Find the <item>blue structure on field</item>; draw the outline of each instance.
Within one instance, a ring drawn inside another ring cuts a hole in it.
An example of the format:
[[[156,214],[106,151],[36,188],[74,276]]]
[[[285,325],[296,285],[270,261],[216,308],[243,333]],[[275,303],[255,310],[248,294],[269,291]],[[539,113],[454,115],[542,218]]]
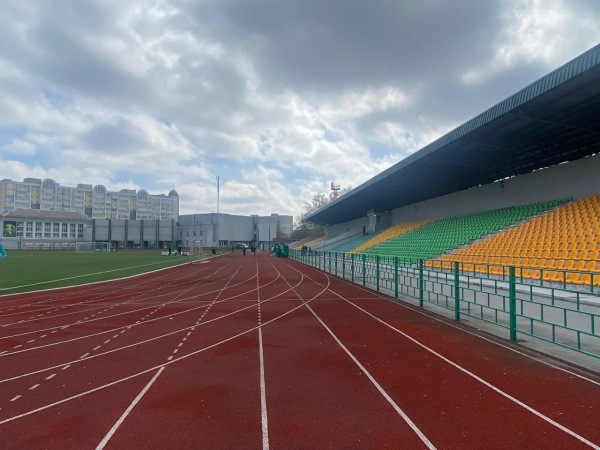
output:
[[[2,243],[0,243],[0,258],[6,258],[8,256],[4,248]]]

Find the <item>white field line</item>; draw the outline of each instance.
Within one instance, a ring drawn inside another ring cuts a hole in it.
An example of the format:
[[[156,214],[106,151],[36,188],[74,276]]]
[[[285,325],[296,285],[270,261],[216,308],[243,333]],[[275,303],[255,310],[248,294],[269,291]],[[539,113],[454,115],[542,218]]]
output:
[[[340,295],[330,290],[337,295],[343,300],[350,304],[375,320],[396,332],[415,344],[477,381],[495,392],[525,409],[543,420],[575,438],[585,444],[595,449],[600,450],[600,446],[593,443],[577,433],[562,425],[516,398],[505,392],[499,388],[458,364],[454,362],[412,337],[391,325]]]
[[[8,294],[12,297],[17,296],[37,296],[35,294],[62,289],[70,289],[88,286],[105,283],[111,283],[117,281],[123,281],[131,278],[135,278],[144,275],[158,272],[178,266],[176,265],[139,274],[121,278],[116,278],[112,280],[98,281],[90,283],[68,286],[61,288],[56,288],[13,294]],[[26,306],[38,306],[43,302],[43,306],[47,306],[49,301],[45,300],[44,301],[31,303],[6,305],[4,308],[0,308],[0,311],[9,308],[13,309],[18,308],[22,308]],[[106,301],[108,295],[116,293],[122,296],[122,294],[119,286],[113,290],[98,292],[93,292],[101,297],[96,301]],[[165,278],[171,282],[167,284],[174,284],[181,280],[185,280],[190,274],[184,274],[183,276],[174,279],[169,276],[161,276],[158,280]],[[202,280],[205,280],[229,266],[229,264],[220,268],[214,272],[205,276]],[[143,281],[126,287],[129,289],[139,286],[145,286]],[[52,301],[64,300],[64,297],[70,298],[74,295],[69,296],[65,295],[61,298],[57,298]],[[1,317],[6,317],[11,316],[8,314]],[[69,294],[77,294],[71,291]],[[148,294],[144,292],[138,295]],[[91,301],[83,303],[93,303]],[[20,314],[17,312],[12,315]],[[50,306],[52,308],[58,305]],[[213,284],[208,282],[208,285]],[[52,317],[59,317],[61,315]]]
[[[320,318],[308,304],[306,306],[314,316],[333,338],[336,342],[368,378],[375,387],[385,399],[394,409],[408,425],[419,438],[427,447],[432,450],[436,448],[425,435],[402,409],[394,401],[390,396],[381,386],[370,373],[347,348],[338,338],[333,332]]]
[[[256,288],[258,305],[257,308],[258,319],[259,351],[259,362],[260,382],[261,404],[261,415],[262,437],[262,444],[263,450],[269,450],[268,420],[266,396],[266,392],[265,371],[262,330],[261,303],[260,292],[259,277],[258,260],[256,260],[256,271],[257,275],[256,278],[257,286]],[[277,280],[282,275],[278,272]]]
[[[445,320],[435,317],[435,313],[422,311],[413,305],[404,302],[400,300],[393,300],[378,293],[369,291],[361,286],[354,284],[343,279],[338,279],[346,284],[353,286],[374,296],[363,299],[368,300],[373,300],[377,299],[386,301],[414,312],[470,335],[523,356],[557,370],[599,386],[600,382],[594,380],[577,373],[556,365],[530,354],[525,353],[515,348],[506,345],[461,327],[459,327]],[[336,292],[335,296],[340,296]]]
[[[102,441],[98,445],[95,450],[102,450],[132,410],[142,398],[166,367],[161,367],[154,376],[149,382],[136,397],[133,401],[117,421],[109,431]]]
[[[14,290],[17,289],[64,281],[98,275],[141,267],[163,264],[159,262],[157,263],[144,264],[142,265],[110,270],[75,276],[29,284],[4,288],[0,288],[0,291]],[[139,276],[164,270],[188,263],[183,261],[182,263],[151,271],[115,279],[101,281],[86,283],[80,285],[46,289],[34,291],[37,293],[42,292],[51,291],[59,289],[66,289],[76,287],[86,286],[119,280],[123,280]],[[27,293],[18,293],[13,295],[22,295]],[[2,294],[0,297],[6,295],[12,295],[10,294]]]
[[[50,346],[57,345],[104,334],[112,332],[130,326],[126,326],[117,328],[72,339],[53,343],[21,350],[20,352],[29,351]],[[98,318],[85,321],[80,321],[79,324],[84,324],[92,322],[99,321],[156,308],[159,304],[154,305],[130,311],[105,316]],[[14,338],[31,334],[36,334],[42,332],[46,332],[50,330],[63,328],[66,326],[62,325],[60,326],[13,335],[0,337],[0,340],[10,338]],[[215,290],[205,293],[187,297],[176,302],[169,302],[159,303],[162,306],[169,304],[181,303],[188,300],[222,291],[222,289],[215,289]],[[148,323],[153,321],[162,320],[167,317],[175,316],[189,312],[198,309],[206,307],[206,305],[200,306],[167,316],[159,317],[146,321]],[[115,304],[115,306],[130,305],[134,305],[136,302],[123,302]],[[254,276],[233,285],[231,287],[237,286],[250,281]],[[49,317],[54,318],[76,313],[78,312]],[[222,300],[223,301],[229,300],[243,294],[238,295]],[[75,325],[76,323],[67,324],[67,326]],[[161,294],[157,296],[162,296],[165,294]]]
[[[153,371],[179,362],[233,340],[257,330],[260,326],[256,326],[203,348],[177,358],[165,363],[160,364],[128,376],[80,393],[57,401],[29,411],[15,416],[0,420],[0,425],[7,423],[53,407],[84,396],[107,388]],[[329,282],[324,288],[311,299],[306,301],[270,320],[260,325],[263,327],[284,317],[302,307],[317,297],[329,288]],[[84,360],[73,361],[79,362]],[[277,295],[282,295],[283,292]]]
[[[0,380],[0,384],[51,370],[62,367],[66,364],[73,364],[83,362],[115,352],[120,351],[170,336],[179,333],[195,329],[195,327],[200,325],[192,325],[173,332],[166,333],[162,335],[153,337],[148,339],[104,352],[91,355],[85,358],[70,361],[66,362],[27,373]],[[253,308],[256,304],[252,302],[251,304],[242,308],[218,317],[205,321],[201,325],[205,325],[215,321],[220,320],[248,309]],[[250,290],[220,301],[222,302],[227,301],[233,298],[244,295],[255,290],[254,288],[250,289]],[[288,289],[264,301],[271,301],[284,294],[290,291],[292,289]],[[266,286],[275,282],[279,277],[264,285]],[[124,326],[122,332],[133,326],[131,325],[127,326]],[[190,310],[200,309],[198,308],[194,308]],[[9,354],[0,356],[8,356]]]
[[[260,326],[258,330],[259,334],[259,348],[260,370],[260,380],[261,402],[261,413],[262,435],[262,442],[263,450],[269,450],[268,418],[267,412],[266,393],[266,385],[265,380],[264,361],[263,344],[262,333],[262,329]]]
[[[304,303],[304,301],[294,288],[294,291],[299,298],[303,301],[303,304],[312,314],[332,337],[335,341],[342,349],[361,370],[384,398],[393,408],[407,424],[424,444],[428,448],[432,450],[437,449],[426,436],[402,409],[397,404],[375,379],[370,373],[339,339],[315,312],[308,303]],[[304,277],[305,274],[290,266],[289,267],[298,272]],[[330,281],[330,277],[325,272],[325,275],[329,285]],[[310,279],[315,283],[322,286],[319,282],[308,277]],[[329,292],[333,292],[330,288]]]

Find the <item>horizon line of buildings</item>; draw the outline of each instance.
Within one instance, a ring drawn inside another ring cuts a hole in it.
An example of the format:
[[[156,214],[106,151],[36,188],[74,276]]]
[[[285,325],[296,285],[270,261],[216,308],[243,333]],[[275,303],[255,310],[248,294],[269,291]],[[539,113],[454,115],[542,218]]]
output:
[[[179,215],[179,196],[173,188],[168,195],[151,195],[145,190],[123,189],[117,192],[109,191],[104,185],[79,184],[75,187],[62,186],[50,179],[25,178],[22,183],[8,179],[0,180],[0,217],[5,248],[12,249],[74,249],[76,242],[95,241],[104,241],[123,248],[162,248],[168,245],[189,247],[202,242],[204,246],[228,246],[238,242],[259,244],[290,236],[293,229],[293,216],[274,214],[270,216],[246,216],[218,213]]]

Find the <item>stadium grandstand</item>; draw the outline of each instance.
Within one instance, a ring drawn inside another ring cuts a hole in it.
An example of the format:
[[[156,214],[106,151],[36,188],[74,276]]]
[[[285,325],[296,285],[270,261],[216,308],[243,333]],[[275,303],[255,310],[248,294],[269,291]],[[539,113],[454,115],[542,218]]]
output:
[[[530,347],[561,358],[576,354],[581,365],[594,365],[600,357],[600,122],[600,44],[494,106],[303,219],[322,226],[325,235],[309,243],[310,251],[291,250],[289,257],[352,282],[458,321],[466,315],[475,327]]]
[[[520,276],[585,284],[591,280],[588,275],[559,273],[559,269],[599,271],[596,281],[600,285],[600,264],[596,262],[600,245],[600,231],[598,227],[600,182],[600,79],[600,46],[596,46],[568,63],[540,79],[310,215],[305,220],[325,226],[325,236],[311,245],[313,250],[401,257],[408,264],[423,258],[431,268],[442,261],[438,266],[444,268],[454,261],[477,264],[464,266],[489,273],[489,264],[522,266],[528,268],[517,272]],[[492,268],[491,273],[496,274],[503,269]]]

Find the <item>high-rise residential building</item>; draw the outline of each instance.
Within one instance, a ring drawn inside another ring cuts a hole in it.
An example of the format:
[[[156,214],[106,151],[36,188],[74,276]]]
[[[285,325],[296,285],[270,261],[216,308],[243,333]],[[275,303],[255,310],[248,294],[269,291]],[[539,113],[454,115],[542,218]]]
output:
[[[179,213],[179,196],[175,190],[171,190],[168,195],[151,195],[145,189],[137,190],[123,189],[117,192],[109,191],[104,185],[79,184],[75,187],[62,186],[52,179],[45,179],[25,178],[22,183],[8,179],[0,180],[0,215],[18,209],[42,210],[76,212],[94,219],[141,220],[145,219],[168,220],[177,220]]]

